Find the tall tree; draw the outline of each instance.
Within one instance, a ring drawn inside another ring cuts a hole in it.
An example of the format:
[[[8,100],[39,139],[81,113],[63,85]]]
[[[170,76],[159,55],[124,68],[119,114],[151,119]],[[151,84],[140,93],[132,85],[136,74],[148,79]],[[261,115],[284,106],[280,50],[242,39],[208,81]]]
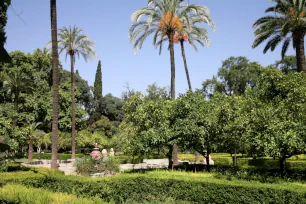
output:
[[[10,62],[11,60],[11,59],[4,47],[6,40],[7,39],[5,31],[5,27],[7,23],[7,10],[11,3],[11,0],[0,0],[0,52],[1,50],[0,61],[3,62]]]
[[[98,66],[96,72],[94,84],[94,96],[95,100],[100,100],[102,97],[102,73],[101,66],[101,62],[99,59]]]
[[[65,27],[59,29],[59,35],[58,33],[59,41],[58,43],[59,47],[59,53],[66,52],[66,58],[69,54],[70,58],[71,68],[71,91],[72,111],[71,109],[72,115],[72,120],[71,118],[72,124],[71,123],[72,128],[71,132],[72,144],[72,158],[74,161],[75,157],[75,92],[74,94],[75,88],[74,69],[75,57],[79,57],[81,55],[87,63],[88,58],[89,59],[93,59],[96,55],[95,51],[94,50],[94,43],[90,40],[88,36],[84,34],[81,34],[82,30],[83,29],[77,28],[75,25],[72,29],[72,27],[67,28]]]
[[[238,57],[231,57],[227,59],[222,62],[222,67],[218,71],[217,77],[213,77],[213,79],[204,81],[202,85],[203,86],[202,91],[208,96],[212,95],[214,92],[218,92],[223,93],[229,96],[234,95],[242,95],[245,91],[248,86],[254,87],[256,83],[256,80],[262,69],[262,68],[259,64],[255,62],[251,62],[245,57],[240,56]]]
[[[188,19],[190,13],[202,13],[201,8],[195,7],[191,5],[189,6],[182,6],[184,5],[181,0],[148,0],[147,6],[133,13],[131,18],[133,22],[129,30],[129,37],[131,42],[134,42],[134,49],[136,53],[141,48],[144,41],[149,35],[154,34],[154,45],[156,45],[159,38],[163,40],[167,37],[169,44],[170,55],[171,69],[171,97],[174,101],[175,97],[175,69],[174,46],[174,38],[175,32],[182,30],[183,26],[182,19]],[[178,149],[176,145],[174,145],[174,155],[173,159],[175,165],[177,162],[177,153]]]
[[[261,18],[256,21],[253,26],[256,30],[254,34],[255,34],[256,38],[253,44],[253,49],[265,41],[268,41],[265,47],[263,52],[265,53],[269,50],[274,51],[278,44],[283,41],[282,51],[281,54],[283,59],[289,46],[292,40],[293,46],[296,52],[297,62],[297,70],[300,72],[306,72],[305,58],[304,43],[304,38],[306,31],[306,0],[273,0],[276,4],[276,5],[267,9],[266,13],[272,12],[274,15],[268,15]]]
[[[53,101],[52,116],[52,157],[51,168],[55,169],[57,168],[57,164],[58,134],[58,116],[59,94],[59,74],[58,70],[59,62],[58,51],[57,30],[57,19],[56,4],[56,0],[50,0],[51,23],[51,28],[52,50],[52,70],[53,76],[52,81],[53,79],[52,85],[53,83],[52,92]]]
[[[31,90],[31,87],[32,85],[26,75],[20,70],[14,70],[7,75],[7,79],[3,82],[4,88],[7,89],[10,94],[10,95],[14,95],[14,110],[16,115],[15,115],[13,124],[14,124],[15,127],[17,124],[17,117],[16,117],[18,113],[19,97],[22,92],[25,92]]]
[[[192,90],[192,88],[188,69],[185,51],[184,46],[184,42],[189,42],[192,47],[197,51],[198,51],[196,44],[197,43],[204,47],[205,44],[210,46],[210,42],[208,38],[208,30],[198,25],[206,24],[212,27],[215,32],[215,23],[211,19],[209,10],[207,7],[200,5],[193,4],[189,7],[194,7],[198,11],[202,11],[190,15],[188,19],[183,17],[181,20],[183,24],[182,30],[175,32],[174,39],[174,43],[180,43],[182,56],[184,64],[185,71],[188,84],[189,90]],[[162,50],[162,43],[168,39],[164,37],[157,42],[156,47],[159,47],[160,55]],[[182,7],[186,7],[190,4],[181,4]]]

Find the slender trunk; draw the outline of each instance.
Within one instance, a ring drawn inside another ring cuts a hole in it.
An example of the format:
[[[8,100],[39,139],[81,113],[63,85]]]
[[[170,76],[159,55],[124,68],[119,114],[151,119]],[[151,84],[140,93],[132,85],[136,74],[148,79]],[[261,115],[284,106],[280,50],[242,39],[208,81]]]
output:
[[[281,176],[283,179],[286,174],[285,163],[286,165],[286,157],[282,157],[280,160],[280,166]]]
[[[195,156],[195,162],[199,162],[200,157],[200,153],[196,151]]]
[[[174,43],[173,39],[174,35],[174,31],[170,31],[172,32],[168,32],[169,44],[170,49],[170,53],[171,71],[171,99],[174,100],[175,100],[175,66],[174,49]],[[173,146],[173,150],[172,155],[173,165],[177,165],[178,163],[178,147],[175,143]]]
[[[14,103],[14,114],[15,112],[13,123],[13,127],[16,127],[17,125],[18,120],[17,122],[18,114],[18,106],[19,94],[16,90],[15,94]]]
[[[171,99],[174,100],[175,98],[175,66],[174,49],[174,42],[173,40],[174,34],[173,30],[172,32],[169,32],[168,35],[169,40],[170,54],[171,70]]]
[[[234,154],[234,167],[238,166],[237,165],[237,151],[235,147]]]
[[[192,91],[192,87],[191,85],[189,73],[188,69],[187,62],[185,54],[184,45],[184,41],[181,40],[180,42],[181,46],[181,50],[184,63],[185,70],[188,84],[189,90]]]
[[[74,160],[75,160],[75,88],[74,71],[74,55],[72,55],[70,56],[71,62],[71,97],[72,105],[71,103],[72,110],[72,114],[71,112],[72,118],[72,128],[71,132],[72,142],[72,155],[71,159]]]
[[[208,172],[210,172],[210,163],[209,156],[211,152],[209,147],[207,147],[207,151],[206,160],[206,167]]]
[[[53,74],[52,79],[53,83],[52,92],[53,101],[52,114],[52,157],[51,168],[56,169],[57,167],[57,162],[58,140],[58,116],[59,94],[59,84],[58,63],[58,52],[57,31],[57,23],[56,4],[56,0],[50,0],[51,22],[51,27],[52,49],[52,70]]]
[[[29,142],[28,149],[28,160],[30,163],[33,159],[33,142],[32,137]]]
[[[178,146],[179,145],[175,144],[173,146],[172,158],[173,156],[173,165],[178,165]]]
[[[169,165],[168,164],[168,169],[172,169],[173,165],[172,156],[173,150],[173,146],[171,145],[169,145],[168,149],[169,147],[169,150],[167,154]]]
[[[296,50],[297,66],[297,70],[298,72],[302,72],[306,73],[305,57],[304,42],[304,34],[296,34],[296,38],[295,40],[296,46]]]

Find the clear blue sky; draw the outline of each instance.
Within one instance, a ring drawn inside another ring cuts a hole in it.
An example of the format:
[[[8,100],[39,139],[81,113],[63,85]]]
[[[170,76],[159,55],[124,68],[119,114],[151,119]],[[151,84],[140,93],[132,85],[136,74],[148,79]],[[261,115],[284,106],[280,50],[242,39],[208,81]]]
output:
[[[153,47],[152,38],[148,38],[136,56],[133,52],[133,48],[128,39],[128,29],[131,24],[130,17],[132,13],[146,5],[147,0],[132,0],[128,1],[120,0],[92,0],[86,1],[82,0],[58,0],[58,28],[71,25],[75,25],[83,29],[96,44],[97,59],[87,63],[83,59],[77,60],[76,67],[79,71],[81,76],[93,85],[98,60],[102,61],[103,83],[103,94],[110,93],[116,96],[120,97],[126,82],[129,82],[130,86],[136,90],[145,91],[148,84],[156,83],[161,86],[170,86],[170,67],[169,52],[165,49],[160,57],[158,51]],[[210,47],[200,48],[198,54],[187,45],[186,52],[190,75],[193,88],[200,88],[203,81],[212,77],[221,65],[222,61],[231,56],[245,56],[252,61],[256,61],[263,65],[269,65],[280,59],[280,47],[272,53],[262,54],[263,46],[253,49],[252,45],[254,38],[252,25],[256,19],[264,15],[264,10],[273,4],[267,0],[190,0],[190,3],[202,4],[209,8],[213,19],[217,27],[216,33],[209,29],[209,36],[212,44]],[[13,8],[17,14],[23,12],[20,16],[26,23],[20,20],[10,7],[8,14],[8,23],[6,29],[8,38],[6,47],[9,51],[20,50],[24,52],[31,52],[38,48],[44,48],[51,37],[50,24],[50,0],[12,0]],[[177,44],[175,48],[176,72],[176,87],[177,93],[184,93],[188,88],[179,46]],[[69,65],[62,55],[61,60],[65,69],[69,69]],[[292,48],[287,54],[294,54]]]

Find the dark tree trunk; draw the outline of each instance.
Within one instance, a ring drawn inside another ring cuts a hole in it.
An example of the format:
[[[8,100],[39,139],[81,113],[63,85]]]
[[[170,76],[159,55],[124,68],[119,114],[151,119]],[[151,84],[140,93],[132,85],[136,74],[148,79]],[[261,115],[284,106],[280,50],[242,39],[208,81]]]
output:
[[[181,40],[180,42],[181,46],[181,50],[184,63],[185,70],[188,84],[189,90],[192,91],[192,87],[191,85],[189,73],[188,69],[187,62],[185,54],[184,45],[184,41]]]
[[[206,162],[206,168],[209,173],[210,171],[210,161],[209,163],[210,159],[209,161],[209,156],[211,152],[210,148],[208,146],[207,149]]]
[[[297,70],[298,72],[302,72],[306,73],[305,57],[304,42],[304,34],[300,33],[302,34],[296,34],[295,40],[296,52],[297,66]]]
[[[17,114],[18,116],[18,106],[19,94],[16,90],[14,101],[14,111],[15,113],[13,123],[13,127],[16,127],[17,125],[18,119],[17,121],[18,117]]]
[[[286,162],[286,157],[282,157],[280,160],[280,165],[281,177],[284,178],[286,174],[286,170],[285,166]]]
[[[235,168],[237,165],[237,151],[235,147],[234,154],[234,163],[233,164]]]
[[[170,49],[170,53],[171,71],[171,99],[174,100],[175,100],[175,66],[174,49],[174,43],[173,39],[174,35],[174,31],[170,31],[172,32],[168,32],[169,44]],[[173,164],[176,165],[178,164],[178,147],[175,143],[175,145],[173,145],[173,150],[172,157],[173,155],[172,161],[173,159]]]
[[[74,55],[72,55],[70,56],[71,62],[71,97],[72,105],[71,103],[72,110],[71,108],[72,122],[71,136],[72,140],[72,155],[71,159],[74,160],[75,160],[75,88],[74,71]]]
[[[33,160],[33,142],[32,137],[29,142],[28,149],[28,160],[29,162]]]
[[[58,140],[58,116],[59,94],[59,83],[58,62],[58,52],[57,31],[57,23],[56,4],[56,0],[50,0],[51,22],[51,27],[52,49],[52,70],[53,74],[52,78],[53,82],[52,91],[53,102],[52,113],[52,157],[51,168],[56,169],[57,167],[57,162]]]
[[[173,147],[174,146],[170,145],[168,146],[169,150],[167,154],[169,164],[168,165],[168,169],[172,169],[173,167],[172,155],[173,151]]]

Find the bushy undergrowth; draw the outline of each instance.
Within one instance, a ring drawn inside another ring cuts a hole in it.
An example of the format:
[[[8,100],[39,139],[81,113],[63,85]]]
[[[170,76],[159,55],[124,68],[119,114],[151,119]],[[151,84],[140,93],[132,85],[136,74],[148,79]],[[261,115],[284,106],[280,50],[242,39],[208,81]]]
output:
[[[100,159],[96,160],[90,157],[84,157],[83,159],[78,161],[76,165],[77,169],[77,173],[81,175],[89,175],[95,173],[102,173],[102,172],[106,174],[111,175],[116,173],[119,172],[119,161],[115,159],[113,158],[115,157],[104,157],[106,158],[101,157]]]
[[[0,203],[7,204],[21,204],[19,203],[26,204],[93,204],[97,203],[100,204],[105,203],[101,199],[97,199],[79,198],[74,195],[63,193],[56,193],[41,189],[31,188],[18,184],[8,184],[0,188]]]
[[[277,184],[272,184],[249,181],[220,179],[214,178],[214,174],[198,174],[174,172],[161,171],[159,172],[151,172],[144,174],[124,174],[117,176],[105,178],[93,179],[85,177],[70,177],[58,175],[35,174],[30,172],[12,173],[5,173],[0,176],[0,182],[5,183],[15,182],[32,187],[42,188],[56,192],[61,192],[89,198],[97,196],[105,201],[114,201],[118,203],[122,203],[128,201],[133,201],[142,203],[149,202],[163,202],[167,198],[173,199],[176,203],[193,203],[197,202],[202,203],[294,203],[306,203],[306,186],[300,183],[299,184],[284,182]]]

